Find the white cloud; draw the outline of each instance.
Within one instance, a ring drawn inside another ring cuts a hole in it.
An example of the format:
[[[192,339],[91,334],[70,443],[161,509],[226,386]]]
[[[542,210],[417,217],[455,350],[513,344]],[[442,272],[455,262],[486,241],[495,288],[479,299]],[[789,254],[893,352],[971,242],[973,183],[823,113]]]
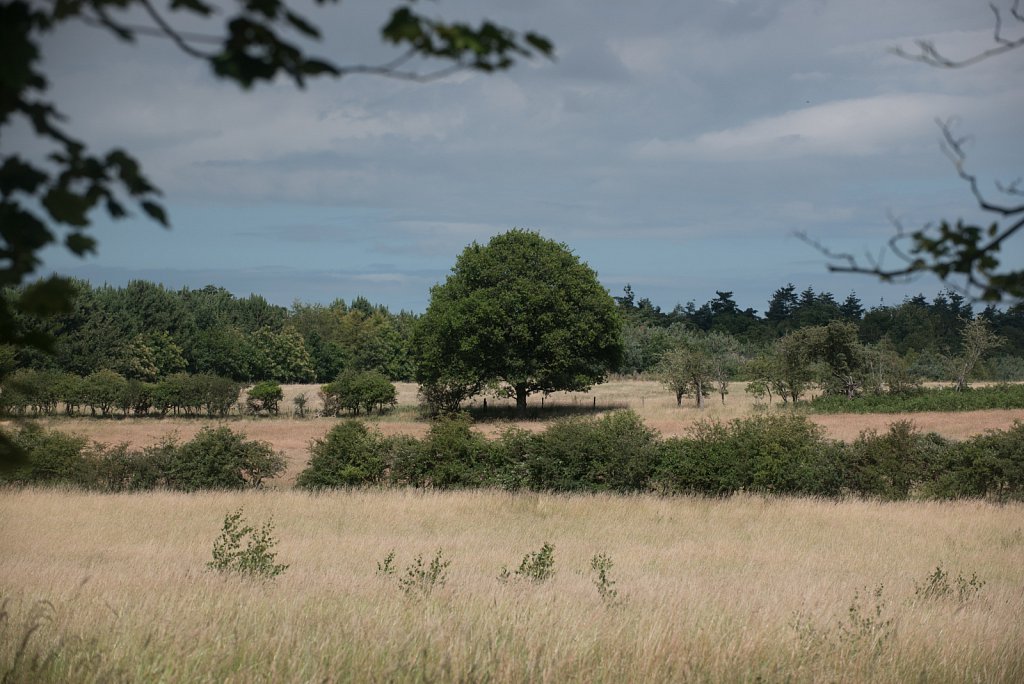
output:
[[[860,157],[892,152],[895,146],[922,135],[934,136],[933,118],[951,110],[965,116],[974,106],[970,99],[934,94],[891,94],[871,97],[840,100],[757,119],[737,127],[708,132],[689,139],[651,139],[635,147],[635,156],[644,159],[664,159],[687,158],[729,160],[790,158],[814,155]]]

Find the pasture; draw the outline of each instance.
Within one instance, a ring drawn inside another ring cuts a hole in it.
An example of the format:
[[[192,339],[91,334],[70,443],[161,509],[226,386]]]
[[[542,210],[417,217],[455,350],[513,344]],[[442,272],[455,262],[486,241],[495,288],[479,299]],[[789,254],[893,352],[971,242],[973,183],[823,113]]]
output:
[[[294,491],[233,493],[108,495],[29,489],[0,495],[0,670],[8,681],[202,681],[257,682],[312,681],[836,681],[841,682],[966,681],[1017,682],[1024,679],[1024,567],[1024,509],[1020,504],[836,501],[738,496],[727,499],[544,495],[489,492],[339,491],[315,495]],[[249,580],[205,569],[224,514],[241,506],[253,524],[273,518],[279,561],[291,566],[274,581]],[[429,561],[439,549],[451,564],[432,593],[401,591],[399,580],[418,554]],[[547,581],[498,580],[502,566],[513,568],[545,542],[554,545],[554,576]],[[598,590],[590,562],[599,553],[611,559],[604,598]],[[393,550],[395,575],[380,575],[377,567]]]

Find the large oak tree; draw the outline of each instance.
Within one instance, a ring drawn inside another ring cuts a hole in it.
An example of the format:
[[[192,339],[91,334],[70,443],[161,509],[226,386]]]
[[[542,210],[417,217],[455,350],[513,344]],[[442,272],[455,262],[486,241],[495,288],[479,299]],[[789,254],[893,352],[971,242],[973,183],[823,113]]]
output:
[[[446,283],[433,287],[429,306],[414,334],[413,344],[417,361],[417,378],[424,386],[464,387],[463,397],[494,383],[517,400],[517,409],[524,412],[530,393],[560,391],[586,391],[619,365],[622,357],[621,325],[614,300],[598,281],[596,273],[563,245],[533,232],[515,229],[492,238],[487,245],[470,244],[458,258]]]

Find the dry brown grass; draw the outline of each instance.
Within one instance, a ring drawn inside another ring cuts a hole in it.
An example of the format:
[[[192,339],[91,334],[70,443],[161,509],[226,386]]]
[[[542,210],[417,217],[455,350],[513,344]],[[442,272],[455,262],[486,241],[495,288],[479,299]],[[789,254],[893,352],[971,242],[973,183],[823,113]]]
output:
[[[29,490],[0,492],[0,676],[12,670],[12,681],[183,681],[279,682],[302,681],[829,681],[852,682],[956,681],[1018,682],[1024,680],[1023,507],[976,502],[892,504],[742,497],[727,499],[539,495],[472,492],[360,491],[310,495],[299,492],[111,495]],[[204,567],[225,513],[242,505],[253,522],[274,517],[280,558],[292,567],[268,585],[210,573]],[[375,576],[376,563],[394,548],[399,572],[419,553],[428,560],[439,547],[452,562],[447,586],[427,599],[406,598],[394,580]],[[954,597],[915,600],[914,589],[937,566],[986,581],[978,595],[962,603]],[[543,584],[497,582],[498,572],[545,542],[555,545],[555,578]],[[610,556],[622,603],[606,608],[593,585],[588,560],[602,551]],[[850,620],[855,595],[861,596],[858,617],[876,619],[875,626]],[[877,617],[873,589],[884,584]]]

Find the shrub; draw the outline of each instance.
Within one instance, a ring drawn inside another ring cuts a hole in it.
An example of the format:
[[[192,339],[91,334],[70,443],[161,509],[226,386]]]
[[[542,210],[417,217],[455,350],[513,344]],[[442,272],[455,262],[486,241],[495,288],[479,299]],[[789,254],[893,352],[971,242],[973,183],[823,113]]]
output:
[[[424,567],[422,555],[416,556],[411,564],[407,567],[403,576],[399,580],[399,585],[408,597],[416,595],[424,597],[429,596],[435,588],[443,587],[447,581],[447,570],[452,561],[443,559],[442,551],[440,548],[428,566]]]
[[[93,487],[95,475],[86,438],[61,432],[56,430],[46,430],[34,424],[29,424],[13,436],[14,445],[25,455],[23,465],[8,475],[10,481],[21,484],[70,485],[85,487]]]
[[[666,493],[691,492],[719,495],[730,494],[742,489],[781,494],[836,495],[842,484],[842,446],[824,439],[822,429],[801,416],[790,414],[756,416],[723,424],[713,421],[702,421],[693,426],[686,438],[665,440],[658,448],[658,467],[652,479],[652,488]]]
[[[453,380],[440,379],[435,381],[421,383],[418,393],[420,398],[422,413],[430,417],[448,414],[458,413],[463,402],[476,394],[479,390],[479,386],[475,384],[468,384]]]
[[[314,440],[310,447],[311,458],[306,468],[297,478],[297,486],[308,489],[354,486],[379,483],[383,481],[392,446],[389,440],[368,429],[364,423],[354,420],[346,420],[334,426],[323,439]]]
[[[95,480],[97,488],[109,492],[124,492],[150,490],[164,484],[165,474],[169,460],[169,452],[164,443],[141,451],[131,451],[126,444],[117,445],[97,453],[95,461]]]
[[[252,414],[257,415],[264,411],[269,415],[277,415],[279,411],[279,404],[283,397],[283,391],[280,385],[274,381],[262,381],[249,389],[246,401],[247,411]]]
[[[397,442],[391,478],[397,483],[419,487],[450,488],[482,485],[485,480],[492,446],[487,439],[471,430],[471,420],[464,413],[440,417],[432,422],[425,440]]]
[[[951,584],[949,573],[943,569],[940,563],[934,571],[926,577],[924,582],[919,584],[915,581],[915,599],[920,601],[933,599],[937,600],[954,598],[960,603],[965,603],[977,597],[986,582],[978,578],[976,573],[972,573],[969,579],[958,573],[955,579]]]
[[[506,567],[503,567],[499,576],[499,580],[506,581],[513,579],[526,579],[538,583],[550,579],[554,574],[554,546],[548,543],[544,543],[539,551],[529,553],[524,556],[519,567],[511,574]]]
[[[226,514],[220,536],[215,540],[212,551],[213,560],[207,563],[207,568],[220,572],[236,572],[246,577],[260,579],[273,579],[287,569],[288,565],[275,563],[276,553],[273,549],[277,542],[272,536],[273,528],[272,521],[267,521],[258,530],[245,523],[242,514],[244,510],[240,508],[233,513]],[[242,539],[248,537],[245,549],[241,547]]]
[[[609,573],[614,563],[609,555],[602,553],[598,553],[592,558],[590,563],[592,572],[596,574],[593,581],[600,597],[605,604],[610,607],[618,604],[618,591],[615,587],[616,582],[611,578]]]
[[[1018,421],[1007,431],[992,431],[961,442],[950,443],[945,452],[943,461],[937,465],[935,477],[924,488],[925,494],[938,498],[989,497],[999,500],[1024,499],[1024,423]]]
[[[657,491],[668,494],[693,493],[716,495],[729,494],[745,486],[738,470],[737,456],[731,450],[726,426],[716,421],[700,421],[690,428],[687,438],[668,438],[658,445],[657,468],[652,477],[651,487]]]
[[[32,379],[30,375],[31,371],[20,369],[4,378],[0,390],[0,409],[4,414],[13,415],[23,415],[32,403],[31,394]]]
[[[863,432],[847,449],[845,487],[856,494],[892,500],[907,498],[924,484],[932,479],[941,467],[948,444],[938,435],[921,435],[910,421],[899,421],[890,425],[889,430],[881,436],[872,430]]]
[[[208,416],[222,417],[227,416],[233,406],[238,400],[242,388],[241,384],[231,379],[211,374],[202,374],[189,376],[193,385],[195,385],[195,394],[200,401],[203,409]]]
[[[57,405],[61,398],[61,384],[64,374],[58,371],[46,370],[20,369],[5,378],[0,393],[0,410],[6,413],[22,415],[30,408],[35,415],[52,415],[56,410]]]
[[[57,383],[57,389],[60,401],[64,403],[64,409],[66,414],[70,416],[75,414],[86,402],[86,392],[84,379],[77,375],[70,373],[62,373]]]
[[[504,431],[500,437],[489,444],[487,465],[482,484],[512,491],[531,487],[530,464],[538,442],[538,436],[521,428],[512,427]]]
[[[240,489],[261,487],[264,479],[275,476],[285,469],[285,460],[268,443],[256,441],[246,441],[244,434],[236,433],[225,427],[216,428],[204,427],[193,439],[171,450],[166,476],[169,488],[191,491],[202,489]]]
[[[729,425],[730,448],[745,461],[739,470],[744,482],[743,486],[751,490],[779,494],[835,495],[839,493],[842,480],[842,457],[841,446],[824,438],[824,429],[800,415],[784,414],[772,416],[768,415],[736,420]]]
[[[305,393],[298,393],[293,399],[294,411],[294,415],[301,418],[304,418],[306,414],[308,399]]]
[[[638,491],[645,488],[655,466],[656,433],[645,425],[640,417],[632,411],[618,411],[599,418],[572,418],[556,422],[537,437],[527,463],[531,486],[536,489],[559,491],[583,490],[588,491],[610,490],[620,492]]]
[[[888,413],[934,411],[957,411],[1024,408],[1024,385],[1014,384],[1001,384],[992,386],[973,388],[967,391],[957,391],[951,388],[925,389],[900,395],[864,395],[850,400],[840,397],[819,397],[807,404],[810,411],[818,413]]]

